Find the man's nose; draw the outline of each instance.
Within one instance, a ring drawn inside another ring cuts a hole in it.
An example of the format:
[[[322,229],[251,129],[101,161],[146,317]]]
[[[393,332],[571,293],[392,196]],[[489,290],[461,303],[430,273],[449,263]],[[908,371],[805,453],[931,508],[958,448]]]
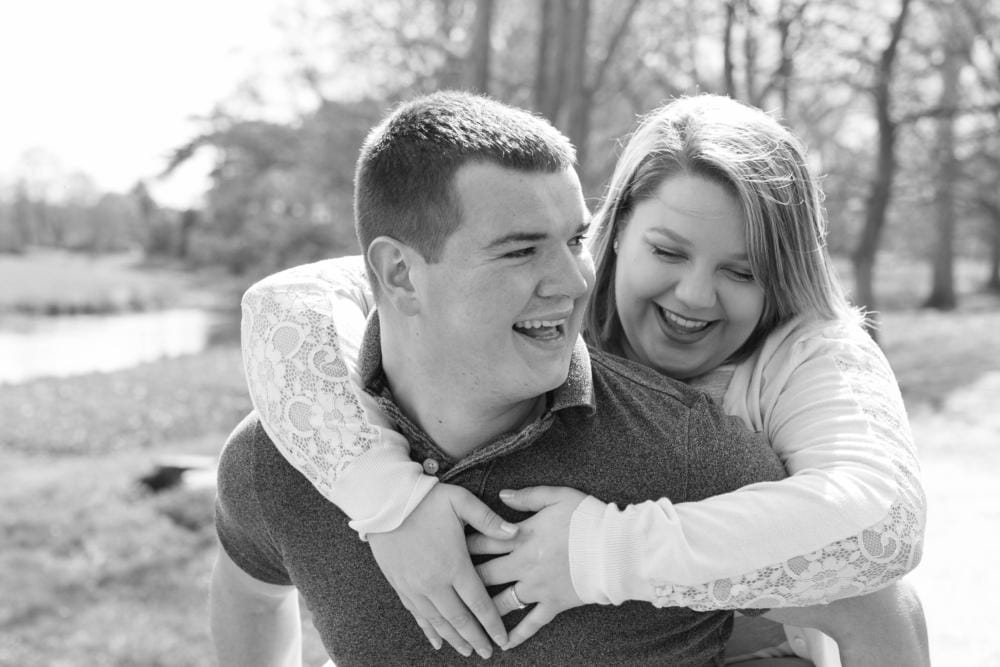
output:
[[[593,280],[593,266],[592,261],[586,249],[580,249],[576,251],[568,247],[556,256],[547,268],[546,272],[538,287],[538,295],[542,297],[568,297],[574,300],[586,295],[589,291]]]

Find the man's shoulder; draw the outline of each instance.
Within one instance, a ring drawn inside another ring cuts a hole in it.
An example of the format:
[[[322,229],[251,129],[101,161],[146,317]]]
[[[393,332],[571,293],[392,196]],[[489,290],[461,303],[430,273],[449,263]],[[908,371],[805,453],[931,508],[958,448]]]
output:
[[[270,444],[270,440],[264,431],[256,412],[251,412],[234,428],[227,438],[220,455],[218,465],[218,480],[221,493],[243,495],[252,491],[254,454],[261,449],[264,443]]]
[[[222,458],[231,457],[245,458],[264,440],[270,442],[256,411],[250,411],[230,433],[226,440],[222,452]]]
[[[612,385],[616,393],[623,392],[627,398],[640,401],[649,400],[661,405],[666,401],[688,408],[705,402],[707,398],[704,393],[682,382],[641,364],[629,360],[591,347],[589,350],[595,383],[600,383]]]
[[[291,469],[267,432],[256,411],[251,411],[230,433],[221,451],[218,464],[218,479],[220,493],[224,491],[231,496],[244,498],[258,495],[259,472],[265,472],[270,484],[287,476],[286,469]]]

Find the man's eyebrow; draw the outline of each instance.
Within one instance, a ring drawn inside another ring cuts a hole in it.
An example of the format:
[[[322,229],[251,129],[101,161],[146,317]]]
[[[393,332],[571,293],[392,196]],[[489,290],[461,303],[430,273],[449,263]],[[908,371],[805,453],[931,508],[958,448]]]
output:
[[[549,235],[547,233],[535,232],[512,232],[495,239],[484,248],[488,250],[511,244],[522,243],[535,243],[547,239]]]
[[[495,239],[484,248],[489,250],[511,244],[526,243],[536,243],[548,239],[550,234],[542,232],[512,232]],[[590,230],[590,222],[588,220],[581,223],[575,231],[574,235],[585,235]]]

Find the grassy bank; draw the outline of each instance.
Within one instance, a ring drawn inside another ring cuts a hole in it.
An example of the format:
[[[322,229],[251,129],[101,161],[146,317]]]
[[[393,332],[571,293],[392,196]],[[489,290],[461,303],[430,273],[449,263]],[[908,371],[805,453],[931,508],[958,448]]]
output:
[[[24,255],[0,255],[0,284],[6,287],[0,291],[0,314],[45,315],[100,314],[152,310],[180,305],[221,306],[238,303],[238,296],[249,281],[233,278],[223,274],[189,273],[179,267],[147,265],[139,253],[94,256],[51,249],[36,249]]]
[[[0,386],[0,419],[5,425],[0,443],[0,532],[5,538],[0,556],[0,585],[5,602],[0,607],[0,665],[39,666],[211,666],[212,649],[207,628],[207,584],[217,545],[211,516],[214,489],[180,489],[152,495],[137,483],[159,457],[178,454],[216,455],[228,432],[250,410],[236,346],[229,344],[192,356],[166,360],[115,373],[38,380],[15,386]],[[308,634],[306,650],[312,664],[322,663],[322,650],[313,634]]]

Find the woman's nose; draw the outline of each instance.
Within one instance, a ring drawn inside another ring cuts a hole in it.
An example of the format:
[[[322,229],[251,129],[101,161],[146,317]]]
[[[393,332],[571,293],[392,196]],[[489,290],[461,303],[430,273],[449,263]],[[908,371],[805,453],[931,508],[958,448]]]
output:
[[[675,288],[676,298],[687,306],[693,309],[704,309],[714,306],[717,298],[714,281],[711,276],[702,271],[691,269],[683,274]]]

